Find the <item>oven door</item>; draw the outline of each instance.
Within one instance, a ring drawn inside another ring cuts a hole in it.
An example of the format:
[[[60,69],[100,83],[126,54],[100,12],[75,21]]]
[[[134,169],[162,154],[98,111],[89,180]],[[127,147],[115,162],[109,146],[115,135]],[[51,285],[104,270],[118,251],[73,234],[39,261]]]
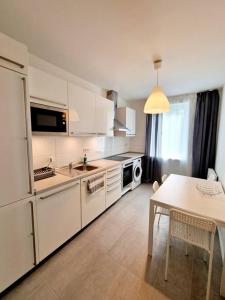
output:
[[[125,164],[124,163],[123,170],[123,188],[124,188],[131,183],[132,183],[133,179],[133,162]]]
[[[31,116],[32,132],[37,134],[39,133],[44,134],[42,133],[66,135],[68,132],[67,128],[68,124],[68,114],[67,110],[48,106],[38,104],[34,103],[31,103]]]

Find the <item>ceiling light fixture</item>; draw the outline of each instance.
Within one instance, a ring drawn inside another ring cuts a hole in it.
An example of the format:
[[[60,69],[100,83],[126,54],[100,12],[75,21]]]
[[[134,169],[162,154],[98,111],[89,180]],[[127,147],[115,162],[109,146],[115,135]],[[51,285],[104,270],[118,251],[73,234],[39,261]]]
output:
[[[167,112],[169,111],[169,103],[168,99],[164,93],[161,87],[159,87],[158,82],[158,71],[161,66],[162,60],[155,60],[154,63],[154,69],[157,70],[157,84],[153,89],[146,102],[144,108],[144,113],[149,114],[157,114]]]

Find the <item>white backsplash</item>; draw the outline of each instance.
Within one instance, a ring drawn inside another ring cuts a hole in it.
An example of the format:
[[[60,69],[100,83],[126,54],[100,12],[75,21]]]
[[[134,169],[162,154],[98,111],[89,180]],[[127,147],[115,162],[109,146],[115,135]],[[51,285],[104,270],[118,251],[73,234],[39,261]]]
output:
[[[33,136],[32,140],[33,152],[33,163],[34,169],[42,167],[47,165],[51,156],[52,156],[55,167],[59,167],[67,164],[72,161],[80,161],[86,151],[87,155],[88,161],[103,158],[108,156],[126,152],[129,151],[129,138],[121,137],[64,137],[56,136],[58,137],[50,136]]]

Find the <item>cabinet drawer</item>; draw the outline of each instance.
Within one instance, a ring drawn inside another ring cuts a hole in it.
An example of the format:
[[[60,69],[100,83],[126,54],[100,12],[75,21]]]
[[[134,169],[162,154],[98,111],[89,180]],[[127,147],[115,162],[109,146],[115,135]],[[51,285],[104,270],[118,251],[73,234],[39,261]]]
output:
[[[70,184],[65,185],[61,187],[42,194],[37,196],[37,217],[38,227],[39,249],[39,259],[42,260],[66,241],[81,229],[81,215],[80,192],[80,181],[77,181]]]
[[[115,183],[118,182],[122,183],[121,182],[121,175],[119,174],[120,175],[115,175],[115,176],[107,180],[107,187],[109,187]]]
[[[115,176],[116,175],[121,175],[121,166],[111,169],[107,170],[107,179],[109,179]]]
[[[113,186],[107,191],[106,198],[106,206],[107,208],[113,204],[115,202],[121,197],[121,184]]]

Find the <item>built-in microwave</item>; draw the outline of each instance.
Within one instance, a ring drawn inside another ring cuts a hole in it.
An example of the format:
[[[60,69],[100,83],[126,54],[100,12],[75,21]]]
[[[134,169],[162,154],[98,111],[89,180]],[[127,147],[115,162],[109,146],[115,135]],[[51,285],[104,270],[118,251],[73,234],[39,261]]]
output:
[[[67,135],[68,133],[68,110],[49,106],[35,103],[31,103],[31,119],[32,133],[35,134],[41,134],[62,135]]]

